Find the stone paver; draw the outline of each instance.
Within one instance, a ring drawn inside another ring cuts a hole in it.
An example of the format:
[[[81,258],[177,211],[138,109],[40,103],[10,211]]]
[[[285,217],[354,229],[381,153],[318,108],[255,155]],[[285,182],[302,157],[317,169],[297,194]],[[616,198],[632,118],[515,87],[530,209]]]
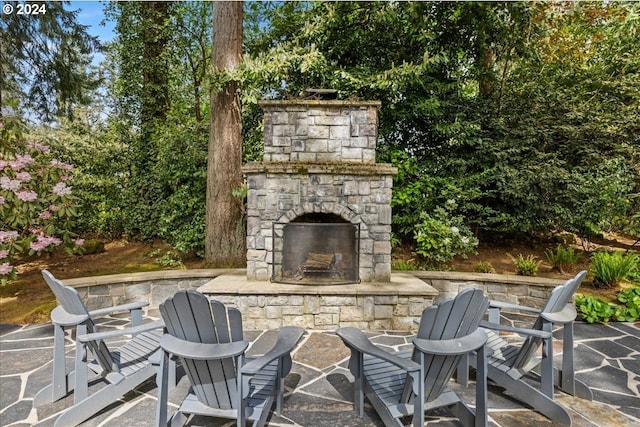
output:
[[[576,323],[576,375],[592,387],[595,399],[592,403],[560,392],[555,397],[571,412],[574,427],[600,426],[605,427],[640,426],[640,323],[612,323],[608,325],[592,325]],[[298,426],[322,427],[383,426],[382,422],[367,403],[364,418],[358,418],[351,403],[353,379],[347,368],[349,352],[331,331],[308,331],[294,351],[294,366],[285,381],[286,389],[284,408],[281,415],[272,414],[268,422],[271,427]],[[52,329],[50,324],[20,325],[0,325],[0,426],[51,426],[58,414],[72,403],[72,395],[35,411],[31,406],[33,395],[51,379]],[[157,387],[150,381],[83,424],[87,426],[151,426],[155,424]],[[499,387],[489,384],[489,405],[490,425],[500,427],[555,426],[551,421],[504,394]],[[376,344],[393,349],[408,348],[413,337],[407,332],[384,331],[367,333]],[[248,331],[245,337],[252,341],[250,354],[262,354],[276,338],[273,331]],[[428,413],[426,426],[461,426],[446,410]],[[188,379],[182,375],[177,387],[170,394],[170,414],[189,390]],[[233,426],[234,421],[195,417],[189,425]],[[473,401],[474,391],[452,383],[453,387],[468,401]],[[101,325],[102,329],[122,327],[123,320],[109,319]],[[73,342],[68,338],[67,362],[72,366]]]

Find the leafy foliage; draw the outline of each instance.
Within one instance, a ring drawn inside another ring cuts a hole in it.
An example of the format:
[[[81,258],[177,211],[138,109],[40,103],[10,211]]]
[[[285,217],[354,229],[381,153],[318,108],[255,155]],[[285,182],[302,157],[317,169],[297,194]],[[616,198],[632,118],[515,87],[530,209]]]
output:
[[[579,261],[580,255],[576,253],[572,247],[566,247],[562,245],[558,245],[555,251],[551,250],[546,250],[545,252],[547,259],[553,268],[563,274],[567,268],[575,264]]]
[[[616,286],[619,282],[640,269],[640,256],[634,253],[624,253],[617,251],[612,252],[602,251],[598,251],[593,254],[591,258],[592,261],[591,272],[594,277],[594,285],[608,288]]]
[[[619,291],[616,298],[624,305],[605,302],[593,296],[576,295],[575,303],[579,313],[582,318],[589,323],[605,323],[611,320],[629,322],[637,321],[640,317],[640,286]]]
[[[536,259],[535,255],[529,255],[525,257],[520,253],[517,258],[512,256],[513,255],[508,254],[510,258],[511,258],[515,265],[516,274],[526,276],[536,276],[538,270],[542,262]]]
[[[89,35],[86,28],[77,22],[79,10],[69,10],[65,7],[68,2],[42,1],[37,4],[41,13],[28,16],[15,13],[1,13],[0,18],[0,110],[10,104],[23,106],[40,120],[64,115],[71,116],[74,106],[88,104],[90,100],[86,95],[86,91],[97,86],[99,80],[91,66],[91,54],[101,49],[97,38]],[[19,2],[3,2],[15,6]]]
[[[11,263],[14,257],[49,252],[58,247],[64,248],[70,252],[81,252],[83,241],[74,233],[74,222],[77,215],[77,198],[72,193],[72,179],[74,166],[60,161],[53,156],[49,146],[35,141],[25,141],[22,134],[22,123],[15,118],[4,118],[0,123],[0,231],[0,283],[4,284],[9,279],[15,279],[17,271]]]
[[[468,252],[476,253],[475,249],[479,241],[463,223],[463,217],[452,215],[456,208],[456,201],[448,200],[444,205],[436,207],[432,213],[422,212],[420,216],[420,221],[414,227],[414,234],[416,242],[416,253],[422,257],[430,267],[440,267],[458,255],[465,256]]]

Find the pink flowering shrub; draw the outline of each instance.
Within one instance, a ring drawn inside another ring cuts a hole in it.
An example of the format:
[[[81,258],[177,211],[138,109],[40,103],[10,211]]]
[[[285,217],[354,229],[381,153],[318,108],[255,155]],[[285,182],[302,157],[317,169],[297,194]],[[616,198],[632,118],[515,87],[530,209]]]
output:
[[[63,248],[69,252],[81,253],[84,241],[76,236],[73,232],[74,221],[77,216],[77,198],[73,195],[71,182],[73,175],[74,166],[54,158],[49,147],[41,143],[23,141],[20,122],[16,119],[1,117],[0,122],[0,283],[4,284],[10,279],[15,279],[17,272],[14,262],[16,257],[50,252],[57,248]]]

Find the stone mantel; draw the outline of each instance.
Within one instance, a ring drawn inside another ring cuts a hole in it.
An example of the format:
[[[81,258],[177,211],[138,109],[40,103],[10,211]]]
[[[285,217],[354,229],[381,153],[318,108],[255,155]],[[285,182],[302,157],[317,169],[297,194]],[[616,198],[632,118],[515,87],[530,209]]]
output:
[[[299,106],[302,108],[307,109],[311,107],[368,107],[381,108],[381,101],[340,100],[325,100],[303,99],[292,99],[290,100],[262,100],[258,101],[258,105],[263,109],[271,107],[292,107]]]
[[[367,176],[370,175],[381,175],[392,176],[397,174],[397,168],[387,164],[378,163],[370,164],[359,162],[342,162],[338,163],[326,162],[252,162],[245,164],[242,168],[242,172],[246,174],[258,174],[262,173],[283,174],[329,174],[334,175],[343,174]]]

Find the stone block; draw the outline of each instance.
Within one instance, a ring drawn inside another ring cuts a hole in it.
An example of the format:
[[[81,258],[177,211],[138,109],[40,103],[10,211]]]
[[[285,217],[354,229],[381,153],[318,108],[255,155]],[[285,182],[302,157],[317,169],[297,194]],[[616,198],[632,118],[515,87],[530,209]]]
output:
[[[250,261],[266,261],[266,251],[264,250],[259,250],[255,249],[253,250],[248,250],[247,253],[247,260]]]
[[[347,322],[364,321],[364,315],[363,308],[356,306],[347,306],[343,307],[340,307],[340,323]]]
[[[265,304],[269,306],[278,306],[289,305],[289,298],[286,296],[266,296],[266,302]]]
[[[265,309],[260,307],[249,307],[246,312],[246,317],[250,319],[261,319],[265,318]]]
[[[89,290],[89,295],[92,296],[107,296],[111,295],[110,286],[102,285],[96,285],[98,286],[93,286],[88,288]]]
[[[361,181],[359,182],[358,183],[358,194],[364,196],[368,196],[371,192],[371,190],[370,185],[368,181]]]
[[[274,125],[273,127],[274,145],[278,145],[279,144],[275,144],[275,141],[276,137],[289,137],[295,135],[296,135],[296,127],[292,125],[286,124],[282,124],[280,125]]]
[[[328,141],[325,139],[309,139],[306,143],[306,148],[308,152],[315,153],[324,153],[328,152]]]
[[[486,286],[486,291],[488,294],[499,293],[505,293],[506,291],[506,285],[502,284],[488,283],[486,283],[485,288]]]
[[[529,286],[529,296],[534,298],[547,299],[549,297],[551,290],[550,288],[546,288],[536,287],[531,286],[530,288]]]
[[[374,163],[376,158],[375,155],[375,150],[371,149],[363,149],[362,154],[362,158],[363,162],[370,163]]]
[[[392,325],[391,319],[377,319],[372,321],[368,322],[368,329],[374,331],[390,330],[391,329],[391,323]]]
[[[362,160],[362,149],[358,148],[353,148],[343,147],[341,151],[341,157],[346,160]]]
[[[339,322],[339,315],[337,314],[325,313],[322,313],[314,315],[314,322],[315,326],[327,326],[331,325],[337,327]]]
[[[318,313],[322,313],[327,314],[325,313],[335,314],[339,314],[340,308],[341,307],[335,306],[329,306],[321,305],[318,311]]]
[[[266,121],[268,116],[271,124],[288,124],[289,122],[289,115],[287,112],[281,111],[276,111],[269,113],[265,113],[264,117]]]
[[[282,319],[280,318],[275,318],[273,319],[265,319],[257,320],[256,325],[257,329],[260,330],[272,330],[281,328],[283,325]]]
[[[415,317],[394,317],[391,321],[391,328],[394,330],[408,331],[417,330],[418,326],[414,321]]]
[[[89,311],[109,307],[114,305],[114,301],[110,296],[104,295],[98,296],[89,296],[85,302],[86,306]]]
[[[339,327],[353,327],[362,330],[367,330],[369,326],[369,323],[364,321],[340,321]]]
[[[375,241],[373,244],[373,254],[390,254],[391,252],[391,243],[388,241]]]
[[[157,307],[168,298],[172,297],[180,288],[177,282],[172,283],[174,284],[155,285],[151,287],[151,293],[149,299],[150,304],[155,307]]]
[[[281,147],[290,146],[291,144],[291,137],[287,136],[277,136],[279,137],[274,136],[273,138],[273,142],[272,143],[273,147]],[[272,149],[272,153],[278,154],[280,152],[273,150]]]
[[[422,313],[426,307],[426,305],[424,302],[418,303],[414,302],[410,302],[409,305],[409,316],[414,316],[419,317],[423,314]]]
[[[307,313],[314,314],[319,312],[320,305],[320,301],[318,296],[304,296],[304,312]]]
[[[273,306],[267,305],[264,310],[266,319],[274,319],[281,318],[282,316],[282,307],[280,306]]]
[[[300,295],[292,295],[288,296],[288,305],[295,306],[303,306],[304,304],[304,296]]]
[[[254,276],[251,280],[261,281],[265,281],[269,280],[271,275],[270,274],[269,270],[266,266],[262,268],[255,268],[254,271]]]
[[[307,136],[308,134],[308,125],[307,121],[303,119],[300,119],[295,121],[295,128],[294,135],[297,136]]]
[[[125,294],[127,298],[131,298],[140,297],[147,298],[150,293],[151,289],[151,282],[140,282],[142,283],[130,284],[125,286]]]
[[[398,300],[398,296],[390,295],[377,295],[379,296],[374,296],[374,304],[378,305],[388,305],[397,304]]]
[[[356,305],[356,296],[320,296],[320,304],[323,306],[351,306]]]
[[[394,306],[393,315],[395,317],[404,317],[409,315],[409,309],[408,305],[403,305],[399,304]]]
[[[389,319],[393,317],[393,306],[389,305],[375,305],[374,308],[374,319]]]
[[[298,326],[307,329],[313,329],[315,325],[314,322],[314,316],[310,314],[304,315],[286,315],[285,316],[283,312],[282,323],[283,326]]]
[[[355,195],[359,194],[358,193],[358,183],[355,181],[351,180],[349,181],[345,181],[342,188],[342,194],[346,196]]]
[[[307,135],[309,139],[324,139],[324,140],[328,139],[330,135],[329,128],[328,126],[311,125],[309,126],[308,127],[308,131]]]
[[[286,306],[282,306],[282,315],[285,316],[303,315],[304,313],[304,309],[302,305],[294,305],[296,306],[288,305],[284,305]]]
[[[350,126],[348,125],[334,125],[329,127],[329,138],[332,139],[348,139],[350,136]]]

